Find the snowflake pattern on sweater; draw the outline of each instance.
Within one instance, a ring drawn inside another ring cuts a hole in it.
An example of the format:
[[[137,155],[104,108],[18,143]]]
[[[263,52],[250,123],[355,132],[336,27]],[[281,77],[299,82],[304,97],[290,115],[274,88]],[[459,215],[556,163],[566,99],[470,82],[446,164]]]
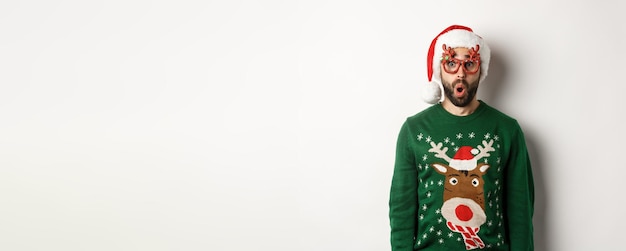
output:
[[[488,191],[484,190],[482,174],[487,171],[501,173],[501,158],[497,155],[490,164],[490,155],[501,147],[499,143],[500,137],[496,134],[489,132],[480,135],[473,131],[465,132],[459,132],[441,139],[435,139],[431,136],[421,132],[416,137],[417,142],[429,146],[429,153],[423,155],[417,165],[419,172],[424,173],[431,171],[435,171],[442,175],[429,177],[429,179],[420,176],[418,184],[427,198],[443,193],[443,204],[421,203],[418,219],[436,218],[436,225],[432,225],[416,240],[418,245],[423,241],[432,239],[435,235],[438,244],[443,244],[450,241],[463,242],[467,250],[504,245],[502,234],[498,234],[498,241],[494,243],[484,243],[480,237],[480,228],[482,224],[502,226],[503,216],[499,199],[502,188],[499,178],[493,181],[494,187]],[[470,147],[470,155],[477,154],[471,158],[456,158],[456,156],[467,154],[459,151]],[[485,212],[485,207],[495,211],[496,219],[487,219]],[[464,145],[459,141],[471,141],[480,142],[480,145],[472,146]],[[438,198],[432,202],[442,202]],[[454,154],[455,159],[448,155]],[[421,198],[420,201],[428,201]]]

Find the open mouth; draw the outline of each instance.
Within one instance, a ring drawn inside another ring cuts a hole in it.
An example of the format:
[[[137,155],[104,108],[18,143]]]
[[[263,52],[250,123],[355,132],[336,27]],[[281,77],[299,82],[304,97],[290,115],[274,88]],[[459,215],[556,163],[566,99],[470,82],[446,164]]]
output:
[[[455,91],[456,96],[459,97],[464,96],[466,92],[466,89],[464,85],[460,83],[456,85],[454,89]]]

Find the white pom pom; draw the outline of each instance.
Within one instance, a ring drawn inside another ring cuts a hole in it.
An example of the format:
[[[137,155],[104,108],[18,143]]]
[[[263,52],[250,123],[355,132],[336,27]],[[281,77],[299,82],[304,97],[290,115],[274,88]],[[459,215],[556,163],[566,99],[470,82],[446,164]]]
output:
[[[430,104],[434,104],[440,101],[441,99],[441,94],[442,92],[440,87],[438,83],[433,82],[429,82],[424,86],[424,91],[422,97],[424,101]]]

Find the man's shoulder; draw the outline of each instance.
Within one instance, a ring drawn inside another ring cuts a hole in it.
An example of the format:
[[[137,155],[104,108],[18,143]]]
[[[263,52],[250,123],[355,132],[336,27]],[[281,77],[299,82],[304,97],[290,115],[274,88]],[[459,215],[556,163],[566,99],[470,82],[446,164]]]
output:
[[[498,118],[501,120],[506,121],[513,122],[517,123],[517,119],[512,116],[500,110],[481,101],[483,106],[484,106],[485,112],[491,116]]]
[[[486,118],[493,123],[496,123],[506,128],[517,130],[521,129],[517,119],[514,117],[498,109],[483,103],[484,107],[485,105],[485,110]]]
[[[440,104],[435,104],[428,107],[423,110],[416,113],[412,115],[407,118],[407,121],[414,121],[423,119],[431,116],[436,113],[438,113],[440,108]]]

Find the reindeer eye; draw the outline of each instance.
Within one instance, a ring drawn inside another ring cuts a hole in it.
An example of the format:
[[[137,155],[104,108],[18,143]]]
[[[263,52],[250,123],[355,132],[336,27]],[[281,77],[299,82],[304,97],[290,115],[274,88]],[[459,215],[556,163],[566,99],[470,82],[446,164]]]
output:
[[[475,179],[472,179],[472,184],[474,187],[478,187],[478,186],[480,183],[478,179],[477,178],[473,178]]]
[[[456,178],[450,178],[449,181],[450,184],[454,185],[458,184],[458,179]]]

